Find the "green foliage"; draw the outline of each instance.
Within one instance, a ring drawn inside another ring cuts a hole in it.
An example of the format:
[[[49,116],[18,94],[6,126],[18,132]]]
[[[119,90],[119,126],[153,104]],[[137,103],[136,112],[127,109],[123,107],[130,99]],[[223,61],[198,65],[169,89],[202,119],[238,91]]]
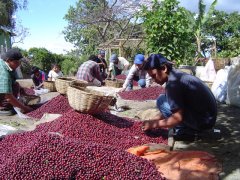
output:
[[[231,57],[229,58],[234,57],[236,57],[240,55],[240,37],[231,37],[233,38],[229,38],[228,41],[228,42],[224,49],[219,53],[218,54],[219,57],[224,57],[222,58]]]
[[[62,72],[66,75],[75,75],[77,71],[79,66],[85,61],[87,60],[87,56],[85,55],[84,57],[84,55],[79,58],[75,56],[71,55],[66,55],[65,57],[64,55],[64,59],[61,64],[62,69],[61,67]]]
[[[192,15],[190,12],[183,8],[178,7],[179,2],[175,0],[165,0],[160,3],[155,0],[153,6],[152,10],[148,10],[145,6],[140,14],[143,19],[143,25],[146,35],[145,40],[147,44],[147,51],[150,53],[160,53],[169,59],[173,60],[179,64],[185,62],[191,61],[194,53],[193,49],[193,35],[191,25],[192,19]]]
[[[120,1],[94,0],[78,0],[74,7],[70,7],[67,14],[65,15],[64,19],[68,22],[68,26],[63,31],[66,40],[74,44],[77,49],[83,54],[92,54],[101,43],[107,42],[113,39],[122,38],[128,38],[132,35],[138,34],[141,27],[136,25],[136,21],[132,21],[135,17],[120,5]]]
[[[1,0],[0,3],[0,26],[2,26],[8,28],[10,30],[14,29],[15,27],[15,21],[12,17],[15,12],[19,9],[25,8],[27,3],[27,0]]]
[[[65,35],[66,40],[72,43],[77,47],[78,47],[81,52],[82,53],[86,54],[90,54],[95,50],[96,46],[105,41],[107,39],[104,39],[100,32],[104,28],[103,26],[104,24],[98,21],[96,16],[105,8],[100,4],[104,4],[107,2],[101,0],[93,2],[85,0],[80,0],[76,3],[76,7],[70,7],[67,14],[66,14],[64,18],[68,21],[68,25],[63,32]]]
[[[215,10],[211,19],[211,21],[206,22],[206,23],[203,27],[204,32],[209,36],[212,36],[216,38],[216,42],[218,53],[219,51],[218,56],[225,57],[234,57],[239,55],[240,53],[240,15],[238,12],[228,13],[221,11],[219,11]]]
[[[203,0],[199,0],[198,11],[199,9],[198,15],[196,19],[195,25],[194,28],[194,34],[196,39],[197,49],[197,57],[201,56],[201,50],[202,39],[205,39],[204,34],[202,29],[204,25],[210,18],[211,20],[216,4],[217,4],[217,0],[214,0],[210,6],[210,7],[207,13],[206,10],[206,6],[203,2]]]
[[[46,74],[47,73],[51,70],[51,66],[53,63],[56,64],[60,65],[62,73],[67,76],[70,75],[75,75],[76,72],[81,63],[82,63],[88,59],[88,56],[84,55],[80,57],[79,56],[79,52],[75,51],[76,52],[72,52],[66,55],[61,55],[52,53],[47,50],[48,49],[42,48],[32,48],[27,51],[23,53],[26,54],[25,57],[29,57],[31,61],[30,61],[32,66],[36,66],[43,70]]]
[[[31,57],[31,64],[38,67],[47,73],[51,70],[51,66],[53,63],[57,63],[61,62],[62,59],[57,59],[61,56],[59,55],[54,55],[46,49],[44,48],[30,48],[28,52],[29,53],[29,57]]]

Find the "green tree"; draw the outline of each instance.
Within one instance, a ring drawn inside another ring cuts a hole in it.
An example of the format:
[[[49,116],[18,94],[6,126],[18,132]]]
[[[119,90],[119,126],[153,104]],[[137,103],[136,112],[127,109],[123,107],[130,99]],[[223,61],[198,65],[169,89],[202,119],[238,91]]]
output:
[[[239,55],[240,53],[240,15],[238,12],[228,13],[221,11],[214,10],[211,20],[212,21],[208,21],[204,24],[203,29],[204,33],[208,35],[208,36],[212,36],[215,37],[216,41],[216,48],[218,52],[218,56],[225,57],[234,57]]]
[[[206,35],[204,34],[202,29],[203,29],[204,24],[212,17],[215,7],[217,3],[217,0],[213,0],[215,1],[211,4],[208,12],[206,12],[206,6],[203,2],[203,0],[199,0],[198,10],[199,10],[196,20],[194,31],[195,31],[194,34],[196,39],[197,49],[197,53],[196,60],[200,55],[201,57],[201,51],[202,51],[201,47],[202,39],[204,39]]]
[[[27,0],[0,0],[0,26],[2,26],[10,30],[13,30],[15,27],[15,21],[12,17],[17,10],[18,9],[26,8],[27,2]]]
[[[65,54],[64,59],[61,64],[62,69],[61,67],[62,72],[66,75],[75,75],[77,71],[79,66],[89,58],[85,55],[82,55],[80,58],[72,55],[66,55]]]
[[[68,21],[68,25],[63,32],[66,40],[72,43],[83,53],[88,54],[92,54],[96,48],[99,44],[105,42],[114,38],[119,38],[128,37],[135,33],[135,31],[138,31],[139,29],[132,20],[134,17],[134,13],[127,11],[125,6],[122,6],[120,0],[109,1],[105,0],[80,0],[76,3],[75,7],[71,6],[64,18]]]
[[[31,60],[31,64],[38,67],[44,71],[47,72],[51,69],[51,65],[52,63],[56,63],[56,61],[53,54],[46,49],[44,48],[30,48],[28,52],[30,57],[32,57]]]
[[[193,53],[193,36],[191,23],[192,17],[191,13],[185,9],[178,6],[179,2],[175,0],[166,0],[159,3],[157,0],[155,0],[153,4],[152,9],[148,9],[144,7],[139,16],[143,18],[143,26],[146,34],[145,39],[149,53],[160,53],[167,57],[168,59],[176,61],[178,63],[186,63],[186,61],[192,59]]]

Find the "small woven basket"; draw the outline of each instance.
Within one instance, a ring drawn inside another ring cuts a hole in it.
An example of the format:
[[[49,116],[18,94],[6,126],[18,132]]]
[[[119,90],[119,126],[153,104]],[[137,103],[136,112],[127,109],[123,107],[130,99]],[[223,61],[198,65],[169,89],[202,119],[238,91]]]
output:
[[[83,80],[75,80],[71,82],[70,85],[72,87],[79,89],[85,89],[88,84],[88,82]]]
[[[56,78],[55,82],[56,90],[61,94],[66,94],[67,92],[67,87],[76,79],[71,78],[67,78],[61,77],[60,78]]]
[[[124,82],[124,80],[118,79],[110,80],[112,79],[106,79],[105,81],[105,85],[110,87],[121,88],[123,86]]]
[[[108,108],[108,107],[111,103],[114,97],[112,96],[107,96],[100,92],[92,90],[80,88],[69,86],[67,91],[68,101],[71,107],[74,109],[83,113],[94,114],[101,112]]]
[[[50,92],[56,92],[56,90],[55,81],[45,81],[43,82],[44,88],[49,89]]]

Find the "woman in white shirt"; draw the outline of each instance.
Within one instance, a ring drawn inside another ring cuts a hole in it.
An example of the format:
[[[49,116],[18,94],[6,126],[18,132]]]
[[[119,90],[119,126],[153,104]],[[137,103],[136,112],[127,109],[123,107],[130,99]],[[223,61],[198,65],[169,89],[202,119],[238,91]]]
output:
[[[127,90],[128,91],[133,89],[133,80],[137,81],[139,86],[142,88],[149,87],[151,82],[151,78],[147,71],[142,69],[144,62],[144,55],[140,54],[137,54],[134,59],[134,63],[130,69],[125,81],[121,90],[119,91],[123,91]]]
[[[109,79],[113,74],[113,79],[118,75],[122,74],[122,72],[127,71],[129,67],[130,63],[123,57],[119,57],[115,54],[112,54],[111,58],[110,56],[109,72],[108,77]]]
[[[63,74],[60,69],[59,65],[55,64],[52,64],[52,69],[49,71],[48,78],[49,81],[55,81],[56,79],[56,78],[64,76],[63,75]]]

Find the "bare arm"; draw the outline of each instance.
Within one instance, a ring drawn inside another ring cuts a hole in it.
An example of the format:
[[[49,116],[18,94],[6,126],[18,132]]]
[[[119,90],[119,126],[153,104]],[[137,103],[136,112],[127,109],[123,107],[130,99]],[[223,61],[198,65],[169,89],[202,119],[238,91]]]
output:
[[[12,106],[20,108],[25,113],[29,112],[33,110],[31,107],[27,106],[26,106],[17,100],[13,95],[14,94],[5,94],[5,97],[7,100]]]
[[[144,121],[143,124],[143,129],[144,131],[147,130],[155,128],[170,128],[174,127],[182,122],[183,118],[182,119],[183,115],[182,110],[178,110],[172,114],[169,118],[165,119],[160,115],[161,116],[157,116],[147,121]]]

